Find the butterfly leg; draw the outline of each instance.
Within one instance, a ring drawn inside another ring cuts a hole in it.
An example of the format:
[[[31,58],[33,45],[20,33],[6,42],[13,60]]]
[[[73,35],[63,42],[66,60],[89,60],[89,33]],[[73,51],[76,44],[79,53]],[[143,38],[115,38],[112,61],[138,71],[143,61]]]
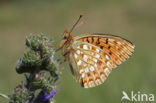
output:
[[[56,48],[56,52],[62,49],[62,47],[61,47],[57,49]]]
[[[55,48],[59,46],[57,45],[55,46],[48,46],[51,48]],[[62,49],[62,47],[60,47],[56,49],[56,52]]]
[[[60,62],[59,67],[66,62],[67,58],[68,58],[69,52],[66,53],[62,56],[65,56],[65,58]]]
[[[66,58],[64,59],[60,62],[59,67],[66,62]]]

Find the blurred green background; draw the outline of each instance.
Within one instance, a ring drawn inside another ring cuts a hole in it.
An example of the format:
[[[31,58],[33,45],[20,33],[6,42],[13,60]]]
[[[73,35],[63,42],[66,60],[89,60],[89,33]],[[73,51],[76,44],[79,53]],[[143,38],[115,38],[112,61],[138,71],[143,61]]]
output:
[[[20,81],[24,80],[23,76],[16,73],[15,70],[16,61],[21,57],[26,49],[24,44],[25,42],[25,37],[31,33],[36,34],[44,33],[54,38],[57,45],[61,39],[61,35],[65,29],[70,29],[75,21],[77,20],[80,14],[84,14],[84,18],[81,20],[85,23],[74,30],[73,35],[78,35],[84,33],[108,33],[116,35],[121,36],[133,42],[136,46],[135,52],[130,59],[129,59],[112,72],[108,78],[105,83],[95,88],[87,89],[81,88],[80,85],[75,82],[73,78],[69,68],[68,63],[65,63],[61,78],[57,84],[58,86],[58,93],[55,97],[57,103],[121,103],[122,92],[124,90],[130,95],[130,91],[145,93],[149,94],[151,93],[156,95],[156,51],[156,0],[0,0],[0,92],[7,94],[11,94],[13,92],[13,88],[18,85]],[[7,100],[0,98],[0,103],[7,103]],[[122,103],[131,103],[125,100]]]

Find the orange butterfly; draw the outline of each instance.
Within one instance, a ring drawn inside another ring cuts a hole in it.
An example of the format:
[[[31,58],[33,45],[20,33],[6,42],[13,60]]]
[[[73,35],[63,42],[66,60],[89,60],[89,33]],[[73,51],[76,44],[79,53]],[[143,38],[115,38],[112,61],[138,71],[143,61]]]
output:
[[[118,36],[111,35],[107,34],[93,34],[81,36],[73,37],[71,34],[72,31],[81,18],[82,16],[81,14],[80,17],[73,27],[70,32],[67,30],[65,31],[63,35],[63,39],[61,43],[60,42],[61,49],[62,47],[63,56],[65,56],[65,60],[64,61],[68,60],[73,76],[78,83],[83,87],[85,88],[89,88],[97,86],[103,83],[105,83],[104,82],[112,70],[113,69],[115,68],[124,61],[129,58],[132,53],[134,50],[135,46],[129,41],[125,39]]]

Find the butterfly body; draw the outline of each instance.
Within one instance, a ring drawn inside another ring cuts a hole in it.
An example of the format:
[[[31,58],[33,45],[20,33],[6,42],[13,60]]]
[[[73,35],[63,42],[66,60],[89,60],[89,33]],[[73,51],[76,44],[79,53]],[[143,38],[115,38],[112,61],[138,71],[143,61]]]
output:
[[[64,39],[63,39],[61,44],[62,48],[63,55],[65,56],[66,60],[68,60],[73,76],[78,83],[83,87],[85,88],[89,88],[97,86],[103,83],[105,83],[104,82],[114,68],[115,68],[124,61],[129,58],[129,57],[132,53],[134,50],[134,45],[129,41],[123,38],[117,36],[105,34],[93,34],[89,35],[85,34],[82,36],[73,37],[68,31],[65,31],[64,35]]]

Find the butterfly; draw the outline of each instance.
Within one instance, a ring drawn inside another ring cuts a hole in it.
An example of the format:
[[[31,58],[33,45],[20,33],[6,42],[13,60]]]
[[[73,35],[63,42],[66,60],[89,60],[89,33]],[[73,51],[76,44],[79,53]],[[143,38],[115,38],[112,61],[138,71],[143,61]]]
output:
[[[82,36],[79,36],[73,37],[71,33],[73,29],[79,21],[81,19],[82,15],[80,15],[80,17],[73,27],[70,31],[66,30],[65,31],[63,35],[63,38],[60,44],[60,46],[62,50],[63,55],[65,59],[63,63],[67,60],[69,64],[72,74],[75,79],[81,86],[85,88],[89,88],[97,86],[103,83],[107,78],[113,69],[115,68],[130,57],[134,51],[135,46],[129,41],[121,37],[113,35],[105,34],[86,34]]]

